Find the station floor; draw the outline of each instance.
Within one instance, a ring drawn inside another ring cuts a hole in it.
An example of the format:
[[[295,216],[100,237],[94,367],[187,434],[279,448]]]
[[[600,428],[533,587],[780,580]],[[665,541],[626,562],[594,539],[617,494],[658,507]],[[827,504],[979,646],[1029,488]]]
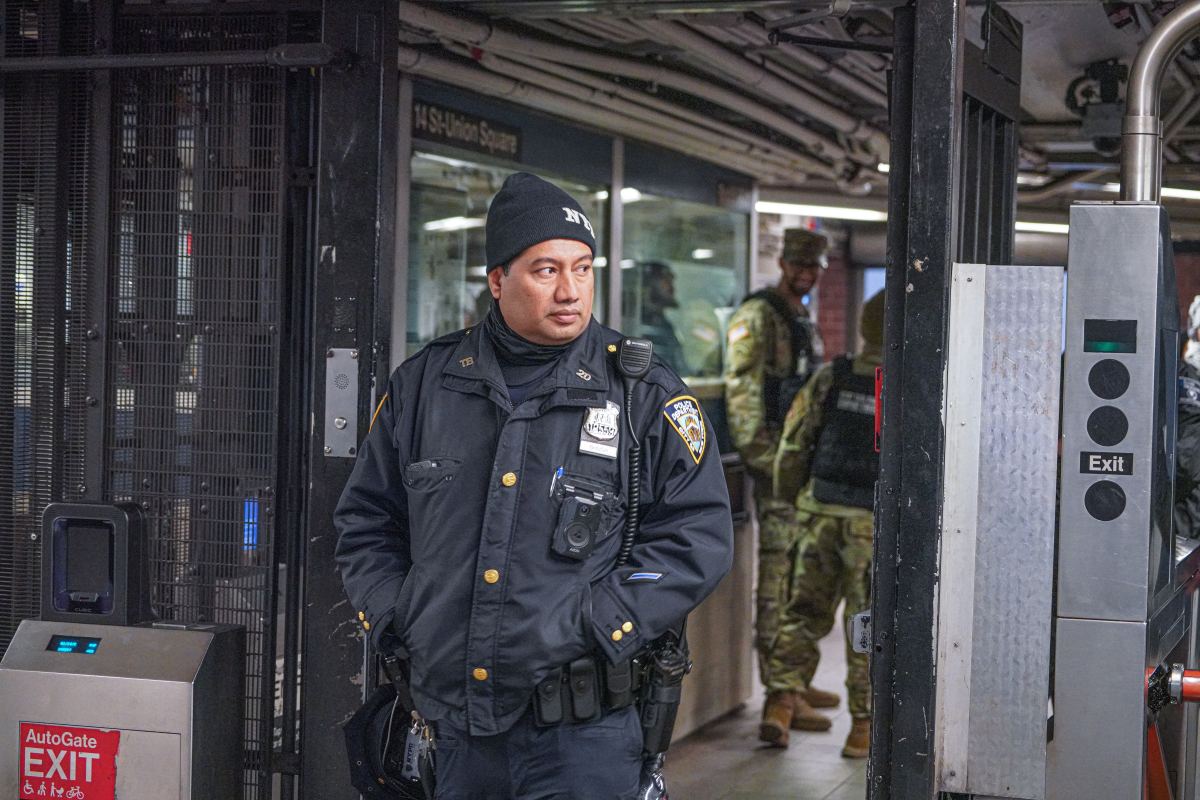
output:
[[[788,749],[769,748],[758,742],[757,733],[762,704],[761,685],[745,707],[704,727],[671,747],[667,763],[667,786],[671,799],[689,800],[863,800],[866,793],[866,760],[846,760],[839,755],[851,724],[845,698],[845,658],[841,625],[821,642],[821,661],[814,684],[822,689],[841,692],[843,702],[832,712],[833,728],[825,733],[792,732]]]

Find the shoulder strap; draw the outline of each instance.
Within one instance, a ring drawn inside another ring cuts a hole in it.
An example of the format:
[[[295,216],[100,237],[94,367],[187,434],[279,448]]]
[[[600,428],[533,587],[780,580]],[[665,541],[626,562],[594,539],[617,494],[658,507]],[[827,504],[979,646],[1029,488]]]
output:
[[[781,296],[776,292],[769,288],[764,288],[747,296],[746,301],[757,299],[765,301],[782,317],[789,322],[797,315],[796,310]]]

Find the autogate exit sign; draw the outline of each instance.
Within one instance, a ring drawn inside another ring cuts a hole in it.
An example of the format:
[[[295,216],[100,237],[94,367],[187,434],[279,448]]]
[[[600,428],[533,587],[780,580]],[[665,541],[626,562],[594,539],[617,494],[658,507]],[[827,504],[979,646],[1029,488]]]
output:
[[[115,800],[116,762],[121,732],[82,727],[20,722],[19,800],[46,800],[50,798],[63,798],[67,800]]]

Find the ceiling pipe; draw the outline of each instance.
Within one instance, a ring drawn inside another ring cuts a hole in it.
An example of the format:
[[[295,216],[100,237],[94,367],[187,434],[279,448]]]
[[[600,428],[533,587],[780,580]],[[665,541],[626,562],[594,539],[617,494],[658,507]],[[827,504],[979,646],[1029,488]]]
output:
[[[771,154],[778,160],[792,162],[793,167],[820,176],[832,178],[837,174],[829,165],[800,152],[788,148],[744,129],[666,101],[656,96],[614,82],[584,71],[526,56],[507,54],[507,59],[541,71],[545,74],[552,74],[648,108],[656,110],[698,127],[753,145]]]
[[[855,75],[835,65],[821,57],[801,47],[781,42],[773,48],[779,54],[793,60],[804,68],[816,72],[832,83],[852,93],[861,99],[881,108],[888,108],[888,99],[886,93],[864,81]],[[737,27],[740,32],[748,32],[748,37],[758,48],[767,43],[767,38],[764,31],[744,24]],[[766,61],[766,54],[762,52],[762,58]]]
[[[535,56],[549,61],[672,87],[738,112],[803,144],[816,155],[840,163],[848,157],[846,151],[834,141],[740,93],[717,86],[708,81],[661,66],[543,41],[502,27],[452,15],[406,0],[399,0],[400,22],[464,43],[487,49]]]
[[[1085,183],[1107,175],[1115,170],[1115,166],[1108,166],[1086,172],[1066,175],[1035,189],[1017,192],[1017,204],[1032,204],[1046,201],[1062,195],[1070,191],[1076,183]]]
[[[864,143],[882,160],[887,160],[889,141],[887,135],[853,114],[787,82],[709,38],[680,24],[667,21],[642,21],[642,26],[659,34],[700,59],[706,71],[731,79],[750,88],[766,99],[782,102],[850,137]]]
[[[476,51],[478,55],[471,55],[479,64],[492,72],[537,86],[652,125],[664,132],[678,131],[692,137],[706,140],[713,146],[772,163],[781,171],[806,173],[817,172],[824,176],[832,176],[833,172],[827,165],[808,156],[781,153],[769,146],[763,147],[702,129],[661,112],[641,106],[606,89],[582,85],[567,77],[553,74],[481,51]]]
[[[661,146],[687,154],[705,158],[766,181],[795,180],[800,177],[797,173],[777,168],[770,162],[725,148],[681,131],[673,131],[665,138],[661,127],[629,118],[579,100],[492,73],[478,67],[400,45],[397,49],[397,62],[399,70],[442,81],[488,95],[502,97],[545,112],[570,118],[602,130],[647,141],[657,141]]]
[[[1160,116],[1161,86],[1167,67],[1186,43],[1200,32],[1200,0],[1192,0],[1166,17],[1143,44],[1135,60],[1126,90],[1126,115],[1124,119],[1121,173],[1121,200],[1159,203],[1162,179],[1162,124]]]

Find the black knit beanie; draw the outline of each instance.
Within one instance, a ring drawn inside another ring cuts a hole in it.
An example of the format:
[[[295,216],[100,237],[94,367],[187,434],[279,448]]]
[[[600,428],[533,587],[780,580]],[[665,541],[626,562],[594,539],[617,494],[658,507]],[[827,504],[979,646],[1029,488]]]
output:
[[[486,221],[486,257],[488,270],[507,264],[531,246],[553,239],[569,239],[584,242],[595,253],[595,234],[590,221],[584,214],[580,205],[565,191],[530,173],[518,172],[508,177],[491,202]]]

